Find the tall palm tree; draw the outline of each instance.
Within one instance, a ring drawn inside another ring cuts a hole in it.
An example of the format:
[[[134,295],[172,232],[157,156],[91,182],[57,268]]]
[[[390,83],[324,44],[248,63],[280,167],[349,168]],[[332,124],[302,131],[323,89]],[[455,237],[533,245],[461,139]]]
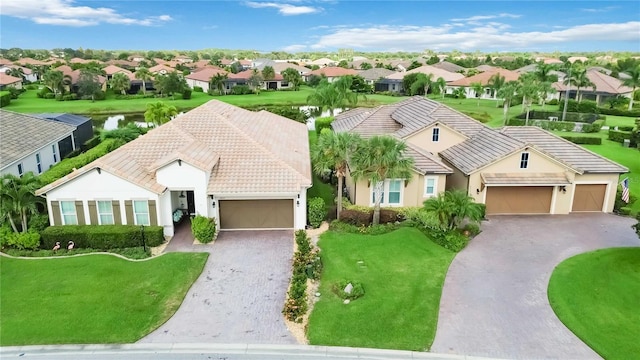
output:
[[[28,219],[29,215],[37,213],[37,208],[36,204],[42,200],[34,195],[34,191],[39,188],[39,179],[31,172],[27,172],[22,177],[18,177],[12,174],[6,174],[0,177],[0,205],[2,209],[0,213],[4,220],[8,220],[14,232],[19,232],[16,221],[20,221],[22,233],[28,231]]]
[[[135,78],[141,80],[142,82],[142,89],[144,94],[146,94],[146,82],[152,79],[154,77],[153,76],[150,71],[146,68],[144,67],[140,67],[134,74]]]
[[[342,208],[342,194],[343,182],[347,172],[347,164],[349,157],[357,147],[361,140],[358,134],[345,132],[336,133],[328,129],[323,129],[316,144],[311,150],[311,158],[314,170],[317,174],[322,175],[334,170],[338,181],[337,188],[337,218],[339,221]]]
[[[432,86],[439,91],[443,99],[444,99],[446,92],[446,81],[443,77],[439,77],[437,80],[432,83]]]
[[[411,86],[410,90],[412,95],[417,94],[421,91],[423,91],[426,98],[428,91],[432,84],[433,74],[418,73],[415,81]]]
[[[43,81],[47,87],[49,87],[54,94],[57,95],[59,90],[63,89],[63,85],[64,77],[62,71],[52,70],[45,73],[43,77]]]
[[[479,102],[482,91],[483,93],[484,87],[481,82],[474,82],[470,84],[470,88],[474,91],[475,96],[477,100],[477,106],[479,106]]]
[[[340,107],[342,103],[342,99],[336,87],[331,84],[324,78],[316,88],[314,92],[307,97],[307,103],[312,106],[316,106],[321,109],[325,109],[329,111],[331,116],[334,116],[334,112],[336,108]]]
[[[520,90],[520,83],[516,81],[508,81],[505,85],[501,87],[497,94],[497,96],[503,99],[503,107],[504,123],[506,126],[508,114],[508,110],[511,105],[512,101],[516,98]]]
[[[632,88],[632,92],[630,98],[628,110],[631,111],[633,107],[633,102],[636,88],[640,87],[640,64],[634,68],[631,68],[625,71],[626,74],[629,75],[629,78],[623,81],[622,85],[627,86]]]
[[[22,79],[23,79],[24,75],[22,68],[16,67],[15,68],[11,68],[6,70],[5,72],[7,75]]]
[[[353,83],[353,78],[350,76],[342,76],[331,84],[336,90],[338,94],[339,100],[340,105],[344,105],[345,102],[351,106],[355,106],[358,101],[358,93],[351,90],[351,87]]]
[[[548,96],[549,94],[553,94],[557,92],[557,90],[553,87],[551,83],[546,81],[544,82],[538,82],[539,97],[541,101],[542,105],[543,110]]]
[[[126,90],[128,90],[131,86],[129,78],[125,74],[121,73],[115,73],[109,82],[110,87],[115,91],[120,92],[121,92],[122,95],[126,95]]]
[[[367,179],[374,188],[374,204],[373,225],[379,224],[380,214],[380,206],[382,198],[385,179],[403,179],[410,182],[414,162],[413,158],[407,157],[405,153],[407,146],[404,142],[388,135],[374,136],[363,142],[356,152],[352,153],[351,160],[352,169],[351,174],[356,181],[360,179]]]
[[[228,78],[228,75],[225,73],[218,73],[214,75],[213,75],[209,81],[209,85],[210,89],[216,89],[219,93],[220,95],[224,95],[224,90],[225,82]]]
[[[550,73],[555,70],[555,66],[551,64],[546,64],[541,62],[536,65],[536,69],[533,73],[536,79],[540,82],[548,82],[552,83],[558,81],[558,76]]]
[[[501,88],[505,85],[506,82],[505,77],[500,75],[500,73],[496,73],[491,76],[488,81],[488,86],[492,89],[493,93],[493,94],[496,98],[497,102],[497,108],[499,105],[499,99],[498,92],[499,94]]]
[[[144,114],[145,120],[147,124],[151,123],[155,126],[159,126],[171,120],[173,116],[177,115],[177,111],[176,107],[172,105],[168,105],[163,102],[159,101],[154,103],[148,103]]]
[[[525,125],[529,125],[528,124],[530,109],[532,104],[538,97],[540,93],[540,88],[539,83],[535,77],[531,73],[525,74],[530,76],[521,76],[520,79],[521,86],[520,87],[520,93],[523,97],[523,106],[526,113]]]
[[[565,85],[570,83],[576,86],[576,100],[580,103],[582,99],[580,95],[580,89],[590,87],[595,91],[595,86],[588,77],[588,71],[584,68],[581,68],[574,70],[572,74],[565,80]]]

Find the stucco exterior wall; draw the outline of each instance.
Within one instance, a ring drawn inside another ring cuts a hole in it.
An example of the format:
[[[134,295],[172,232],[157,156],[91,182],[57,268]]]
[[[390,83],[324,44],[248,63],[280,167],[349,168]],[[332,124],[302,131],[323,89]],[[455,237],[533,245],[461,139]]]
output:
[[[617,189],[619,182],[619,174],[583,174],[581,175],[575,175],[574,183],[569,187],[567,187],[567,194],[570,194],[569,205],[569,209],[571,208],[573,201],[573,197],[576,184],[607,184],[607,188],[604,201],[603,208],[603,212],[612,212],[614,206]]]
[[[187,85],[192,89],[196,86],[202,87],[204,93],[208,92],[209,88],[209,84],[208,82],[191,79],[186,78]]]
[[[36,175],[38,175],[47,170],[52,166],[61,161],[58,143],[59,139],[43,146],[36,151],[0,170],[0,175],[8,174],[12,174],[19,177],[18,164],[22,164],[23,169],[23,173],[32,172]],[[41,166],[42,171],[38,173],[36,154],[40,154]],[[55,161],[52,146],[55,147],[56,156]]]
[[[207,196],[208,176],[205,172],[183,161],[181,162],[175,161],[157,170],[156,175],[157,182],[167,187],[172,191],[194,191],[194,201],[196,214],[207,215],[209,211],[208,206],[212,206],[208,202]]]
[[[414,174],[414,177],[401,189],[401,203],[397,205],[383,205],[386,206],[422,206],[422,203],[430,196],[425,196],[425,175]],[[371,187],[369,185],[367,180],[363,179],[360,180],[355,184],[352,179],[350,181],[357,192],[350,192],[350,194],[355,194],[355,205],[370,207],[372,203]],[[426,177],[432,177],[436,179],[436,195],[441,192],[445,191],[447,176],[443,174],[428,174]]]
[[[410,136],[405,139],[408,143],[415,145],[432,153],[436,154],[448,148],[463,142],[466,138],[462,135],[447,127],[439,125],[433,124]],[[432,132],[435,127],[439,128],[439,138],[437,142],[432,141]]]

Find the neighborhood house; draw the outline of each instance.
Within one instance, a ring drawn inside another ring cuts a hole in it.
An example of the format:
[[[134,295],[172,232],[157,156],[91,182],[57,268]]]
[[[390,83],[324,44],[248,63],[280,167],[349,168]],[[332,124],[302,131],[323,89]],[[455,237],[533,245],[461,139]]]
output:
[[[163,226],[165,236],[174,235],[174,216],[199,214],[215,218],[220,229],[303,229],[306,224],[306,190],[312,185],[307,125],[264,111],[252,112],[215,100],[211,100],[140,137],[39,190],[35,193],[46,197],[51,225],[82,224],[126,224]]]

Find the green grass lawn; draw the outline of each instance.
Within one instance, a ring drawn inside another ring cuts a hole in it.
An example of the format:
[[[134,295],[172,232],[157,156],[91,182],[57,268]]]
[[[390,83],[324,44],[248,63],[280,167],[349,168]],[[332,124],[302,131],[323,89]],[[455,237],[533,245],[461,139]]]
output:
[[[0,257],[1,278],[0,287],[1,316],[0,321],[0,345],[119,343],[130,343],[136,341],[158,327],[171,317],[181,304],[188,289],[200,274],[207,258],[206,253],[171,253],[149,261],[133,262],[107,255],[96,255],[66,258],[29,260]]]
[[[287,105],[298,106],[307,105],[307,98],[315,90],[307,86],[302,86],[299,91],[276,91],[262,92],[258,95],[234,95],[212,96],[205,93],[193,92],[190,100],[182,100],[178,94],[175,100],[168,98],[155,98],[120,100],[116,99],[114,94],[109,92],[105,100],[92,102],[88,100],[64,101],[57,101],[53,99],[42,99],[37,97],[37,90],[28,90],[17,99],[12,100],[10,104],[4,109],[24,113],[66,112],[80,114],[118,114],[140,112],[145,112],[147,103],[163,101],[181,110],[188,110],[198,106],[210,100],[215,99],[239,106],[247,107],[269,105]],[[359,96],[359,106],[375,106],[399,101],[405,98],[373,94],[365,97]]]
[[[313,172],[312,177],[313,183],[312,187],[308,189],[307,194],[307,198],[310,199],[316,197],[321,197],[325,202],[326,207],[328,208],[334,204],[334,200],[336,196],[336,187],[326,183],[322,182],[320,178],[316,173],[312,171]],[[309,137],[310,149],[316,144],[317,140],[317,135],[315,131],[309,131]]]
[[[640,248],[610,248],[578,255],[566,260],[557,266],[551,277],[548,290],[548,295],[551,306],[562,322],[581,339],[606,359],[628,359],[637,358],[640,353],[640,313],[639,309],[640,299]]]
[[[320,286],[321,297],[310,316],[308,327],[308,337],[311,344],[320,345],[398,349],[423,351],[429,349],[435,336],[442,287],[447,270],[455,254],[431,242],[420,230],[412,228],[402,228],[384,235],[364,235],[345,233],[328,232],[322,235],[319,244],[324,265]],[[365,290],[364,296],[346,305],[331,291],[332,285],[341,280],[361,282]]]

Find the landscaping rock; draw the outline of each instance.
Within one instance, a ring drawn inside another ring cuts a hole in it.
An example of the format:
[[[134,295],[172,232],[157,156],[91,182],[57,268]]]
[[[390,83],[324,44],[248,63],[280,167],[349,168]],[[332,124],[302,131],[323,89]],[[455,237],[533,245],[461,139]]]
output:
[[[320,297],[321,295],[321,293],[320,292],[316,292],[315,295],[315,297]]]
[[[345,303],[345,305],[350,303],[350,300],[349,299],[345,299],[343,302],[344,305]]]
[[[353,289],[353,285],[350,283],[348,283],[344,289],[344,292],[347,294],[351,294],[351,293]]]

